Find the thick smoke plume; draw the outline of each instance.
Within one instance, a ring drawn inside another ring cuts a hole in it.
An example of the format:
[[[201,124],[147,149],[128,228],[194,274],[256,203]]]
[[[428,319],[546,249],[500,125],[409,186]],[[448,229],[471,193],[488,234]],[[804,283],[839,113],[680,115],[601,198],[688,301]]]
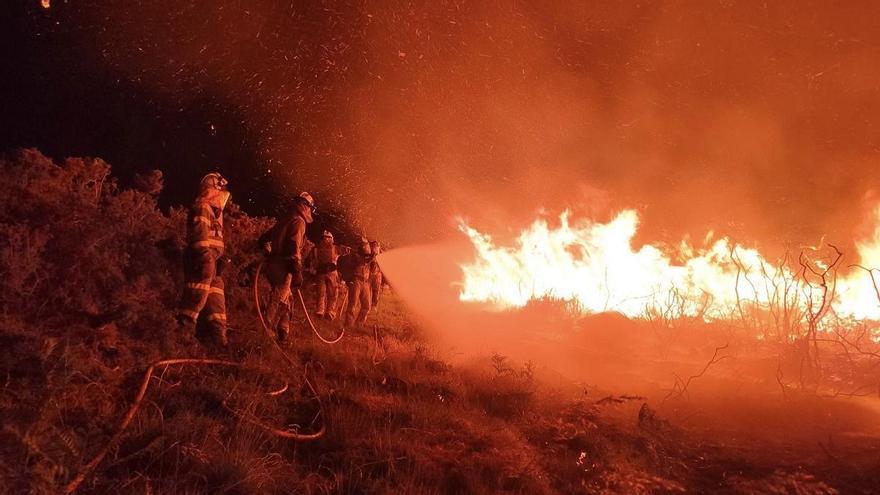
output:
[[[243,175],[263,177],[283,190],[313,189],[328,208],[345,211],[363,230],[397,244],[447,237],[454,232],[451,217],[460,213],[491,231],[526,224],[540,207],[556,211],[566,207],[600,217],[624,206],[643,209],[643,235],[648,239],[679,239],[684,233],[702,237],[708,229],[754,243],[815,242],[821,234],[848,242],[863,215],[867,196],[876,184],[878,90],[878,32],[865,9],[786,2],[664,2],[570,5],[560,2],[380,2],[194,1],[103,1],[54,5],[35,20],[36,28],[64,34],[85,65],[163,101],[191,102],[209,95],[227,118],[203,123],[221,135],[231,126],[255,151],[255,164],[228,163]]]

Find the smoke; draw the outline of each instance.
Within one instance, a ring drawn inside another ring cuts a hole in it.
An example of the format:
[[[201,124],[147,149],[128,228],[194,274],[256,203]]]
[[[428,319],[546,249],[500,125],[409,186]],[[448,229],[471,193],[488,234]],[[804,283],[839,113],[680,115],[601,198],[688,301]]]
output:
[[[530,366],[543,389],[580,396],[588,400],[613,400],[613,394],[641,397],[677,425],[694,432],[707,432],[714,441],[727,441],[733,446],[744,439],[759,439],[762,446],[775,441],[811,446],[832,436],[876,436],[879,432],[876,419],[880,404],[875,396],[847,398],[797,393],[794,388],[802,361],[795,356],[780,352],[777,346],[757,347],[752,337],[737,333],[729,324],[692,323],[680,320],[672,328],[641,320],[630,320],[617,313],[603,313],[576,319],[556,302],[546,300],[517,311],[492,312],[478,305],[458,302],[459,261],[473,256],[472,247],[464,243],[449,242],[400,248],[381,254],[380,262],[395,291],[418,316],[420,325],[445,360],[486,367],[489,356],[497,355],[512,358],[511,366]]]
[[[453,216],[464,215],[478,227],[495,232],[521,228],[542,208],[555,212],[568,207],[606,220],[614,210],[632,206],[642,211],[644,240],[702,237],[709,229],[744,242],[770,244],[814,242],[824,233],[845,246],[864,213],[864,199],[876,186],[878,88],[876,6],[842,7],[797,2],[717,3],[646,2],[639,4],[433,1],[395,4],[368,1],[291,3],[281,0],[185,2],[103,0],[96,2],[54,5],[45,21],[63,18],[73,51],[102,72],[147,90],[152,98],[185,103],[208,96],[229,108],[228,119],[203,123],[207,126],[243,128],[241,137],[257,150],[254,164],[225,163],[270,180],[280,192],[313,191],[322,207],[343,211],[361,230],[396,245],[448,238],[454,233]]]

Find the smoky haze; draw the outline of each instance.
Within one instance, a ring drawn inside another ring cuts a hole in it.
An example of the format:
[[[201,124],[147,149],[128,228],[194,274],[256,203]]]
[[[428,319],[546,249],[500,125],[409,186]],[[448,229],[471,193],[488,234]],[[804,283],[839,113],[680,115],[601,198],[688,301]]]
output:
[[[160,99],[183,103],[209,95],[230,108],[229,121],[211,121],[216,127],[244,126],[243,137],[256,151],[254,164],[229,164],[268,178],[279,191],[312,190],[323,205],[343,211],[366,233],[397,245],[451,237],[456,214],[493,233],[521,228],[542,208],[554,213],[564,208],[606,219],[619,208],[638,207],[643,217],[641,240],[675,240],[689,234],[700,239],[709,229],[744,242],[775,246],[790,242],[814,242],[824,234],[846,246],[861,227],[877,181],[880,35],[875,23],[880,7],[866,1],[837,5],[815,2],[591,2],[383,2],[191,1],[185,2],[104,0],[73,5],[54,2],[51,10],[36,15],[35,30],[63,15],[69,49],[103,71]]]

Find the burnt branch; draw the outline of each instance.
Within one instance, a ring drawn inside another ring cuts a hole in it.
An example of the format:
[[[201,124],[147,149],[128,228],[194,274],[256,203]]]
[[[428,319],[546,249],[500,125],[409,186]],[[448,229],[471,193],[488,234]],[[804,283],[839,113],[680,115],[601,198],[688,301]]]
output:
[[[665,403],[669,398],[679,399],[685,396],[692,381],[701,377],[708,371],[710,367],[724,359],[731,357],[727,354],[719,356],[719,353],[729,347],[729,343],[725,343],[724,345],[716,347],[712,356],[700,372],[687,378],[687,380],[680,380],[682,379],[675,374],[676,382],[668,395],[664,398],[663,403]]]

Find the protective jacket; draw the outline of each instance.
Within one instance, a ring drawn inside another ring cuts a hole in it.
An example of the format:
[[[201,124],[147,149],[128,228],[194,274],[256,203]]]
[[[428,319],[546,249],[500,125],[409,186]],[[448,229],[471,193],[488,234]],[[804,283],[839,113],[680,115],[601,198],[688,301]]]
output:
[[[295,213],[282,219],[260,237],[259,241],[262,246],[271,242],[271,258],[287,260],[291,262],[290,269],[301,271],[306,241],[305,235],[306,229],[306,221],[299,214]]]
[[[316,269],[319,274],[330,272],[335,270],[338,256],[335,244],[320,242],[316,247]]]
[[[215,213],[215,209],[206,201],[198,201],[190,208],[187,225],[187,246],[189,250],[202,254],[213,254],[218,258],[224,253],[223,228],[223,221],[222,212]]]

